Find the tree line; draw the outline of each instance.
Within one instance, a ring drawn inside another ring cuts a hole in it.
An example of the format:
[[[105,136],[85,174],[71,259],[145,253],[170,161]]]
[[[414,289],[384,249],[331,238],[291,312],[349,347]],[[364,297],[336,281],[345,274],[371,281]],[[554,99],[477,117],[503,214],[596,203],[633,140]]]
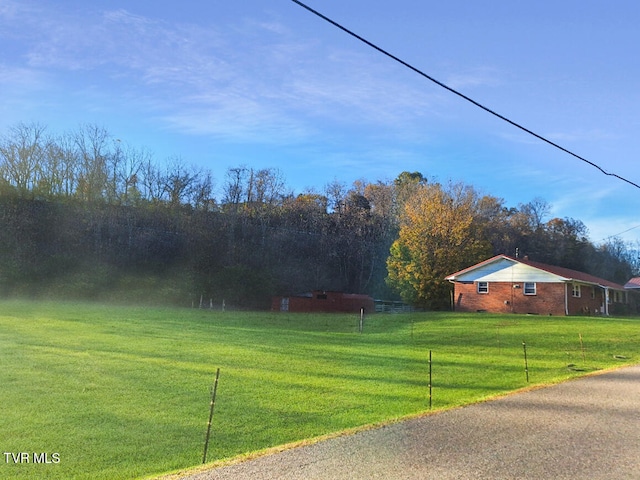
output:
[[[147,149],[129,146],[97,125],[82,125],[75,131],[53,136],[40,124],[17,124],[0,137],[0,294],[186,303],[204,301],[256,308],[267,307],[273,294],[293,294],[315,289],[368,293],[377,298],[398,298],[426,308],[447,308],[449,285],[443,280],[446,275],[498,253],[527,255],[538,261],[580,270],[622,283],[638,272],[638,248],[615,238],[598,246],[589,241],[584,223],[570,218],[549,218],[550,206],[541,198],[509,208],[502,199],[480,193],[471,186],[459,184],[444,185],[417,172],[402,172],[393,180],[371,182],[359,180],[350,185],[334,180],[320,191],[292,192],[279,169],[242,166],[227,169],[217,190],[211,170],[188,165],[177,156],[158,163]]]

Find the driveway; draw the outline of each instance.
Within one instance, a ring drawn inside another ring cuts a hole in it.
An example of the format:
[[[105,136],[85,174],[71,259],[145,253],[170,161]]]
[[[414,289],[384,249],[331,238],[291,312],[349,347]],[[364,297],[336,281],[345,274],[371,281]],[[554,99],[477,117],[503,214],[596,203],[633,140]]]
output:
[[[640,366],[634,366],[505,397],[496,400],[426,416],[375,429],[335,438],[229,466],[214,469],[181,478],[192,480],[252,480],[413,479],[463,480],[468,479],[640,479]]]

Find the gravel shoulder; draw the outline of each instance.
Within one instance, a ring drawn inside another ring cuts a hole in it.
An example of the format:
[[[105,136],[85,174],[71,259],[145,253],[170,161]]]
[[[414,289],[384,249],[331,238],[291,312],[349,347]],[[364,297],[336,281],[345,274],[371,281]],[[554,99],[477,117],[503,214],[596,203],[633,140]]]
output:
[[[231,465],[174,477],[183,480],[263,480],[414,479],[462,480],[469,479],[640,479],[640,365],[594,375],[552,386],[510,395],[496,400],[425,416],[378,428],[338,437]]]

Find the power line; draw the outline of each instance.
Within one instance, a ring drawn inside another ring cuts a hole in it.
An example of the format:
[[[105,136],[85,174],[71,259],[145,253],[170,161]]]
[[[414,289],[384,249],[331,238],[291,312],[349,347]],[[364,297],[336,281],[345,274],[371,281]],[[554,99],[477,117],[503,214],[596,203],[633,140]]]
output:
[[[622,232],[612,235],[608,236],[605,240],[604,238],[605,241],[609,239],[614,238],[631,231],[637,229],[635,228],[640,228],[640,225],[636,225],[636,226],[630,228]]]
[[[614,177],[640,189],[640,185],[619,175],[607,171],[595,163],[573,152],[519,124],[483,105],[473,99],[425,73],[423,71],[399,58],[366,39],[298,0],[291,0],[295,3],[353,37],[425,78],[443,88],[502,120],[523,131],[552,146],[588,164],[597,169],[605,175]]]
[[[628,232],[637,228],[640,228],[640,225],[637,225],[633,227],[626,230],[615,235],[615,236],[623,234]]]

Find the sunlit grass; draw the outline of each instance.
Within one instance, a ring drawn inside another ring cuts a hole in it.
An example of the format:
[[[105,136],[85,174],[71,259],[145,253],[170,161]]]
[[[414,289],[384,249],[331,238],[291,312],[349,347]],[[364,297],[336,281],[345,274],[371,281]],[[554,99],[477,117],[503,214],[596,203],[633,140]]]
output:
[[[59,464],[14,464],[0,456],[0,478],[118,479],[148,476],[201,463],[211,387],[217,367],[221,374],[208,458],[210,462],[278,445],[427,411],[428,407],[428,354],[432,349],[433,409],[441,409],[486,399],[528,385],[557,382],[575,375],[638,361],[640,322],[630,319],[574,318],[443,314],[376,315],[366,319],[364,333],[359,334],[357,315],[306,315],[189,310],[8,301],[0,303],[0,419],[0,447],[3,452],[60,453]],[[530,383],[524,377],[523,340],[527,347]]]

